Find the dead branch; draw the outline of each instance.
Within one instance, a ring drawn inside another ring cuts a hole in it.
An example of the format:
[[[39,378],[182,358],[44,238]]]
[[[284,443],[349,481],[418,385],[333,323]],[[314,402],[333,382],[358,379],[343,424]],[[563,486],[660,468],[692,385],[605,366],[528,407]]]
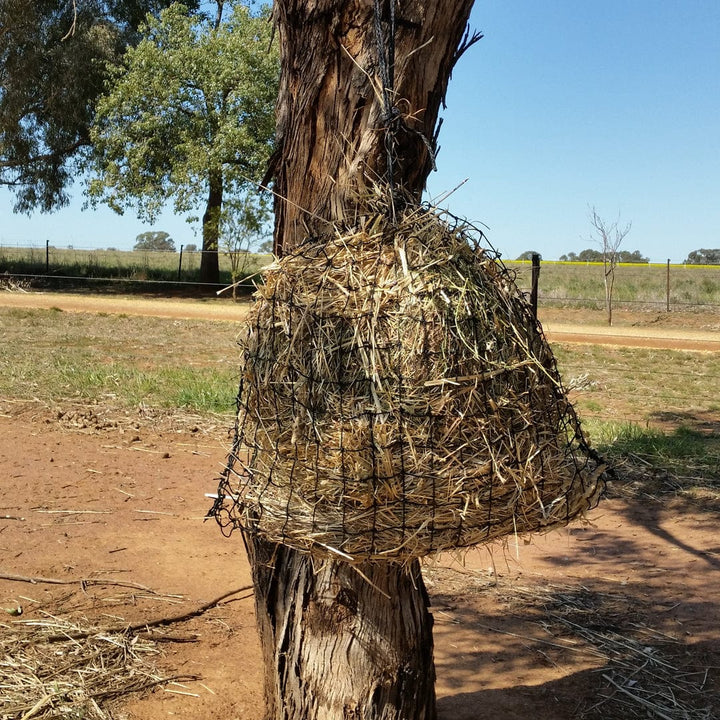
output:
[[[87,638],[100,634],[119,634],[134,633],[156,627],[164,626],[185,621],[201,615],[227,598],[253,589],[251,585],[243,587],[227,592],[209,601],[190,611],[174,615],[160,617],[150,621],[145,621],[132,624],[103,626],[75,632],[71,631],[54,634],[44,639],[48,642],[57,642],[69,639],[75,640]],[[252,597],[252,593],[239,599]]]
[[[123,587],[142,590],[154,594],[160,594],[151,588],[141,584],[128,581],[116,580],[109,578],[92,578],[68,579],[52,578],[36,576],[25,576],[7,573],[0,571],[0,580],[4,580],[34,584],[73,585],[79,584],[83,588],[104,585]]]

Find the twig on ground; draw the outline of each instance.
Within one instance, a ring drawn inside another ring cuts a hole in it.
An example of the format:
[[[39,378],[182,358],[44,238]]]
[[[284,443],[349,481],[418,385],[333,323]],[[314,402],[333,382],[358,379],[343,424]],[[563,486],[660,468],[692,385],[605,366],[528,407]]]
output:
[[[63,632],[48,636],[45,641],[54,642],[70,639],[75,640],[87,638],[101,633],[105,634],[122,633],[133,633],[155,627],[163,626],[186,621],[200,615],[230,597],[253,589],[251,585],[243,587],[230,591],[190,611],[170,616],[163,616],[150,621],[146,621],[130,624],[97,627],[90,630]],[[252,597],[252,593],[240,599]]]
[[[79,585],[83,588],[91,586],[108,585],[142,590],[154,594],[159,594],[150,587],[136,583],[128,581],[115,580],[110,578],[91,578],[69,579],[52,578],[37,576],[26,576],[7,573],[0,571],[0,580],[4,580],[34,584],[73,585]]]

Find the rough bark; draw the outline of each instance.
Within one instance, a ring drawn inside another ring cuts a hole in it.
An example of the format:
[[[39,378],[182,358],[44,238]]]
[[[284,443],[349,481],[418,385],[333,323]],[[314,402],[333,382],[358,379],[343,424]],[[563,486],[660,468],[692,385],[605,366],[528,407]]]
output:
[[[223,199],[223,178],[221,172],[210,172],[208,198],[202,220],[202,227],[203,239],[200,270],[200,282],[205,283],[219,283],[219,241],[220,221]]]
[[[436,718],[432,646],[432,617],[428,610],[428,600],[417,560],[407,569],[385,563],[365,564],[355,567],[341,561],[315,561],[289,548],[248,537],[246,544],[253,569],[258,625],[264,653],[266,718],[276,720],[432,720]]]
[[[350,217],[365,203],[374,185],[384,186],[387,180],[407,198],[418,200],[433,164],[432,152],[438,115],[452,68],[462,50],[463,35],[473,0],[395,0],[394,66],[390,49],[391,11],[388,0],[379,1],[383,22],[375,26],[375,0],[275,0],[274,13],[280,39],[282,73],[277,117],[278,145],[268,176],[275,178],[276,202],[275,251],[280,256],[309,236],[324,237],[335,221]],[[432,619],[418,561],[405,568],[391,563],[369,563],[353,567],[342,561],[316,561],[296,551],[247,534],[245,539],[254,575],[257,617],[265,664],[266,717],[270,720],[432,720],[436,717],[432,647]],[[376,26],[383,37],[378,47]]]
[[[387,168],[386,129],[393,126],[394,150],[393,181],[418,200],[433,164],[430,150],[434,145],[438,114],[453,66],[462,51],[461,45],[473,0],[412,0],[396,1],[393,68],[388,68],[394,89],[388,91],[393,119],[387,117],[380,58],[390,46],[389,3],[385,0],[379,3],[382,9],[383,48],[379,50],[374,29],[375,7],[373,0],[277,0],[273,9],[280,39],[282,69],[277,118],[278,149],[274,162],[275,188],[279,196],[276,206],[276,254],[292,247],[308,235],[321,236],[329,231],[327,223],[350,216],[374,182],[384,180]]]

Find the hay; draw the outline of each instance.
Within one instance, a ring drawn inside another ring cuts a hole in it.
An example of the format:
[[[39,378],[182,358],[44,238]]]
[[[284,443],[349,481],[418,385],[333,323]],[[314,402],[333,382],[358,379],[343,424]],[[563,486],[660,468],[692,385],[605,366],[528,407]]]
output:
[[[475,247],[468,227],[447,225],[435,213],[414,207],[393,223],[383,211],[357,220],[355,227],[340,229],[331,241],[309,242],[267,269],[241,343],[243,359],[235,441],[213,511],[224,528],[240,527],[301,550],[353,560],[382,559],[403,561],[439,550],[469,546],[513,534],[551,529],[585,513],[602,491],[602,465],[588,447],[563,389],[550,348],[510,274],[492,254]]]
[[[2,624],[2,641],[0,648],[0,718],[28,720],[32,718],[80,718],[106,720],[115,717],[109,704],[120,698],[146,691],[171,680],[157,674],[152,662],[158,653],[154,643],[132,634],[106,633],[67,618],[45,614],[45,619]],[[79,640],[71,637],[79,632],[87,636]]]
[[[522,647],[531,654],[540,653],[550,664],[565,669],[573,667],[576,657],[585,656],[597,665],[586,678],[586,687],[573,698],[578,702],[570,717],[587,720],[618,718],[625,720],[713,720],[713,678],[716,668],[703,650],[645,624],[644,620],[657,618],[657,605],[651,600],[645,602],[623,592],[601,591],[586,586],[546,583],[539,585],[523,585],[509,579],[488,581],[483,574],[464,569],[460,580],[452,578],[459,573],[457,568],[437,567],[430,571],[430,588],[435,584],[434,606],[442,608],[446,601],[450,607],[436,612],[436,623],[464,624],[469,618],[468,631],[496,634],[522,643]],[[474,595],[485,596],[504,618],[513,617],[515,633],[505,623],[486,624],[478,621],[477,605],[469,602],[463,612],[463,594],[466,601]]]
[[[161,594],[135,583],[105,579],[64,580],[44,577],[30,577],[6,574],[5,578],[13,581],[57,585],[80,585],[83,595],[69,592],[53,600],[53,613],[31,607],[39,602],[26,598],[35,616],[27,619],[20,605],[17,612],[4,611],[10,615],[24,618],[0,623],[0,720],[29,720],[33,718],[83,718],[87,720],[111,720],[119,716],[114,708],[130,696],[140,696],[158,687],[167,692],[199,697],[193,693],[172,689],[168,685],[184,688],[183,682],[200,680],[200,676],[185,673],[169,675],[158,670],[154,662],[161,656],[158,642],[194,642],[197,636],[172,634],[166,628],[200,616],[232,596],[241,600],[251,597],[251,586],[244,586],[224,593],[189,610],[128,623],[116,615],[101,615],[116,621],[109,625],[99,625],[86,617],[85,611],[101,602],[104,607],[134,605],[144,598],[176,604],[183,596]],[[148,591],[146,595],[135,592],[112,597],[89,595],[88,588],[93,585],[130,586]]]

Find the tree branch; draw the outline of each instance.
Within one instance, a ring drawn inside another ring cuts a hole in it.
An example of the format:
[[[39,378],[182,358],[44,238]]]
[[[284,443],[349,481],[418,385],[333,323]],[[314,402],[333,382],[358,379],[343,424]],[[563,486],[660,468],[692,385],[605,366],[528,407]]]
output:
[[[44,639],[48,642],[57,642],[69,639],[82,639],[101,634],[133,633],[154,627],[158,627],[186,621],[202,614],[215,606],[225,599],[243,592],[252,591],[248,594],[238,599],[246,599],[252,597],[253,586],[243,586],[243,587],[227,592],[192,610],[179,614],[160,617],[150,621],[140,622],[132,624],[103,626],[81,631],[57,633]]]
[[[78,140],[74,143],[56,151],[46,153],[21,160],[0,160],[0,168],[15,169],[42,162],[62,159],[65,155],[71,155],[82,147],[86,147],[91,145],[90,139],[83,138]],[[2,184],[8,184],[3,182]]]

